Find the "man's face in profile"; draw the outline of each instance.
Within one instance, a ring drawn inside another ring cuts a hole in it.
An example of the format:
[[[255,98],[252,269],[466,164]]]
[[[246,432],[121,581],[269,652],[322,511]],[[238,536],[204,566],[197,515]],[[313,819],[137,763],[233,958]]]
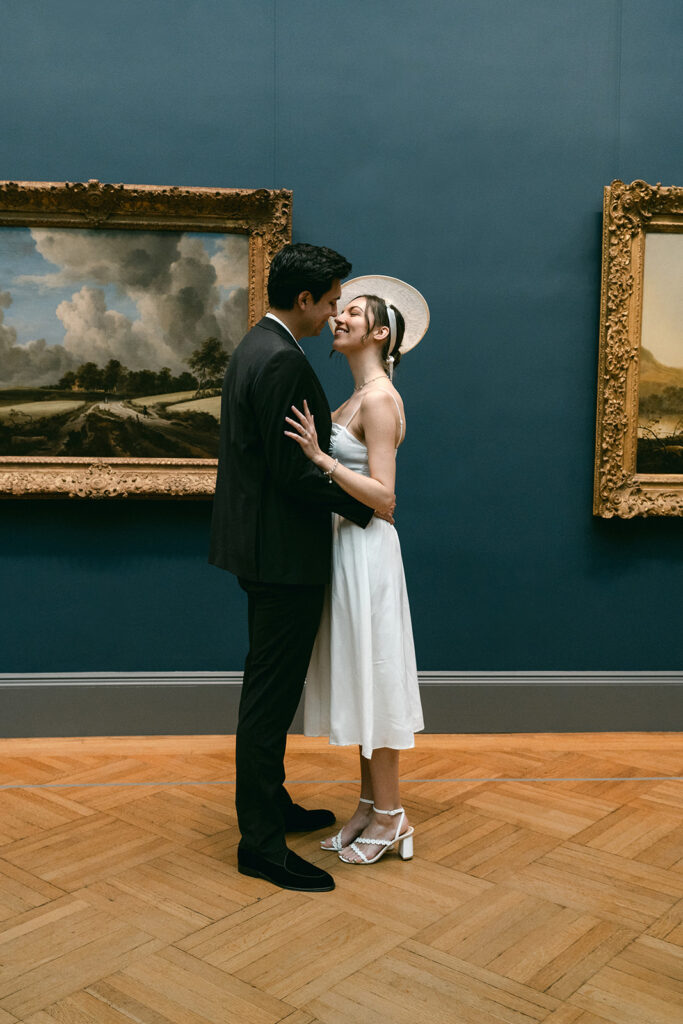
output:
[[[330,317],[336,316],[337,310],[337,303],[341,296],[341,286],[339,280],[334,280],[331,287],[315,304],[310,293],[303,293],[308,296],[305,309],[306,317],[306,328],[303,336],[313,337],[319,335]]]

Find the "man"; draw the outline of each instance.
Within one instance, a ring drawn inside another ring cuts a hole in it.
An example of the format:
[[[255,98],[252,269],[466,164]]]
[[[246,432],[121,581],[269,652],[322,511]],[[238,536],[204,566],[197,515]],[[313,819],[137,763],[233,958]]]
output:
[[[284,786],[284,757],[287,733],[299,701],[321,615],[325,584],[329,582],[331,562],[331,512],[337,512],[364,528],[374,512],[352,498],[304,456],[299,446],[285,436],[285,417],[307,400],[315,419],[320,446],[328,447],[331,430],[330,410],[319,381],[298,343],[302,337],[319,335],[328,318],[336,314],[341,279],[349,275],[352,266],[334,250],[304,244],[287,245],[273,258],[268,281],[269,312],[248,332],[232,356],[224,380],[221,414],[221,444],[212,522],[210,562],[235,574],[248,597],[249,645],[238,718],[236,750],[236,801],[241,840],[238,849],[238,871],[264,879],[284,888],[312,892],[333,890],[333,878],[286,847],[285,832],[319,829],[335,821],[330,810],[307,810],[293,803]],[[388,518],[392,509],[379,510]]]

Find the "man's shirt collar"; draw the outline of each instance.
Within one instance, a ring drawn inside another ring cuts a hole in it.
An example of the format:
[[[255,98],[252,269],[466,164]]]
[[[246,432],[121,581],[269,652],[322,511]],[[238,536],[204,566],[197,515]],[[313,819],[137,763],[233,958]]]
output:
[[[279,318],[269,311],[270,312],[266,312],[265,316],[274,320],[284,328],[292,338],[299,349],[304,354],[304,350],[285,323]]]

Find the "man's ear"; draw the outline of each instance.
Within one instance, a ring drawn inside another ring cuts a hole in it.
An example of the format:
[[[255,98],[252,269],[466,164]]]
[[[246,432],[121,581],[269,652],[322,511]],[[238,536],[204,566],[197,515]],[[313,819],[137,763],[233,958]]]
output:
[[[312,302],[312,293],[309,291],[302,291],[297,297],[297,305],[301,310],[305,310],[307,308],[308,304]]]

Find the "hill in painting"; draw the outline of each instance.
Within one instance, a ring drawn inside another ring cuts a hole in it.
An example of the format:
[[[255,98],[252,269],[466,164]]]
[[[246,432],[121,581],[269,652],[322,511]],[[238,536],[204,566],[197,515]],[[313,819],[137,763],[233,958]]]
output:
[[[641,398],[660,391],[669,386],[683,388],[683,368],[670,367],[660,363],[647,348],[641,346],[639,362],[639,389]]]

